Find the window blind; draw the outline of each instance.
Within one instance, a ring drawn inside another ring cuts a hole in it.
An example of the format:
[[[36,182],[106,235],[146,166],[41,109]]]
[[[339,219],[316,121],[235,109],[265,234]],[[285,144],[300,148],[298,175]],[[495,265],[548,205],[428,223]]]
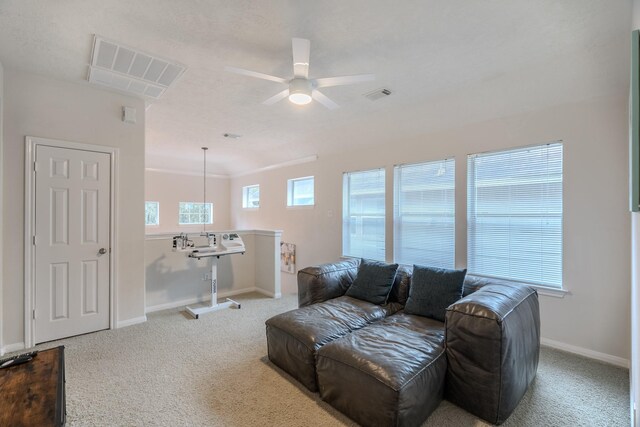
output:
[[[385,169],[380,169],[366,171],[344,173],[343,178],[343,255],[385,261]]]
[[[562,288],[562,217],[563,147],[560,142],[547,145],[497,152],[469,155],[468,160],[468,269],[470,273],[509,279],[558,288]]]
[[[455,163],[454,158],[426,163],[396,166],[394,170],[395,177],[394,206],[394,254],[395,262],[405,264],[417,264],[445,268],[454,268],[455,262]]]

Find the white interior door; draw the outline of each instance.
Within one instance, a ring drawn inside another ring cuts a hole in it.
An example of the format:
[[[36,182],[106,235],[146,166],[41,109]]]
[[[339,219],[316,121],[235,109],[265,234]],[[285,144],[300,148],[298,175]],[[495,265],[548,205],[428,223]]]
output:
[[[109,328],[110,212],[110,154],[88,151],[38,145],[36,151],[35,196],[35,342],[38,343]]]

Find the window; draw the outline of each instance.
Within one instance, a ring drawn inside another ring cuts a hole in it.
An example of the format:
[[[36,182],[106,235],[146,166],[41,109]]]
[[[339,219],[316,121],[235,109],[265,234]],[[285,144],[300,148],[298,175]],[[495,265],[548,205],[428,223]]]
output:
[[[179,202],[179,225],[200,224],[213,224],[213,210],[212,203]]]
[[[367,171],[344,173],[343,178],[343,255],[385,261],[385,169],[380,169]]]
[[[444,268],[454,268],[455,260],[455,159],[444,160],[418,164],[395,166],[394,217],[394,254],[395,262],[409,265],[418,264]]]
[[[471,273],[508,279],[557,288],[562,288],[562,221],[563,147],[560,142],[548,145],[473,155],[468,156],[468,269]]]
[[[299,178],[288,180],[287,199],[287,206],[309,206],[314,205],[314,176],[309,177]]]
[[[253,185],[249,186],[242,187],[242,208],[258,208],[259,206],[260,193],[260,189],[259,185]]]
[[[145,225],[159,225],[159,202],[147,201],[145,203]]]

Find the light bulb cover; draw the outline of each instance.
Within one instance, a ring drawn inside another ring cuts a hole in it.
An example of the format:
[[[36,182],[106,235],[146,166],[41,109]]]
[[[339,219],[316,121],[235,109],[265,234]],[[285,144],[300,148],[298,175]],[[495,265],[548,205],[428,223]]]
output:
[[[312,95],[311,97],[312,89],[311,83],[309,80],[301,78],[296,78],[291,81],[289,85],[289,101],[295,104],[300,105],[304,105],[310,103],[312,100]]]
[[[313,98],[309,95],[304,93],[295,93],[289,95],[289,101],[293,103],[299,105],[305,105],[311,102]]]

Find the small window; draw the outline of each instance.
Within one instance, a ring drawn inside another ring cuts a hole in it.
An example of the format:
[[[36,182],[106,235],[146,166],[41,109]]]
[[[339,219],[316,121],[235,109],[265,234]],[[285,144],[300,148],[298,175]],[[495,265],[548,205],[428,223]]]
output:
[[[159,203],[152,201],[145,201],[145,225],[159,225]]]
[[[288,180],[287,202],[287,206],[314,206],[314,176],[309,177],[299,178]]]
[[[562,289],[563,146],[560,142],[546,145],[472,155],[468,156],[468,271],[473,274],[503,278]]]
[[[259,185],[252,185],[243,187],[242,192],[242,207],[246,209],[255,209],[259,207],[260,193],[260,189]]]
[[[385,169],[380,169],[365,171],[344,173],[343,178],[343,240],[342,251],[344,256],[358,257],[383,261],[385,260]]]
[[[213,208],[212,203],[179,202],[179,225],[204,224],[213,224]]]

